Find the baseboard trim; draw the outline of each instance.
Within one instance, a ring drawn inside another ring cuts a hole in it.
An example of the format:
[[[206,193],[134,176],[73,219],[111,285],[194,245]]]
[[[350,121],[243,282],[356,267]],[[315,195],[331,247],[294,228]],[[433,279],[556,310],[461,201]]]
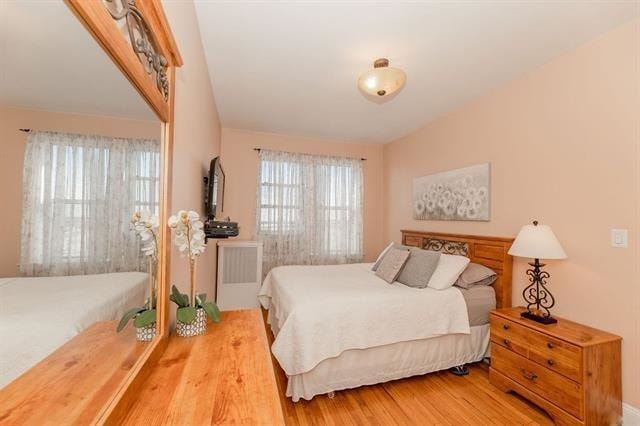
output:
[[[623,402],[623,426],[640,426],[640,409],[637,408]]]

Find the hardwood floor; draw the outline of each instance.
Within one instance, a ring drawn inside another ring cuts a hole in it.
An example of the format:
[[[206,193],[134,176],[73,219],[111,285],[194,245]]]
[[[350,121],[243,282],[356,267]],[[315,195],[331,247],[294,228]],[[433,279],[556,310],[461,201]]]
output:
[[[277,367],[278,382],[286,425],[553,425],[552,421],[544,412],[523,399],[511,394],[506,394],[491,385],[488,380],[488,367],[481,362],[471,366],[470,375],[463,377],[457,377],[447,372],[442,372],[408,378],[387,383],[336,392],[333,400],[324,395],[314,397],[311,401],[300,401],[294,404],[290,398],[284,398],[284,373]]]
[[[472,364],[469,376],[459,377],[447,372],[440,372],[393,381],[387,383],[336,392],[333,400],[326,395],[316,396],[310,401],[302,400],[296,403],[285,397],[286,377],[276,360],[272,357],[285,418],[287,425],[489,425],[553,425],[552,421],[543,411],[527,401],[515,395],[504,393],[489,383],[487,363]],[[267,334],[271,343],[273,338],[269,328]]]

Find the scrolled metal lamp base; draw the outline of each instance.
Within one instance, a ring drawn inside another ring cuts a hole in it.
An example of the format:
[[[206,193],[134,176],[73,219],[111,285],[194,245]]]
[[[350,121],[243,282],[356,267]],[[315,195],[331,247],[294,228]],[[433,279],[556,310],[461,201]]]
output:
[[[541,323],[548,325],[549,324],[553,324],[557,323],[557,319],[553,317],[550,314],[549,316],[539,315],[533,312],[527,311],[520,313],[521,317],[525,318]]]
[[[526,318],[544,324],[554,324],[558,321],[550,315],[550,310],[555,304],[555,300],[553,296],[546,286],[547,280],[551,276],[548,272],[540,270],[545,264],[540,263],[539,259],[535,259],[533,263],[529,263],[533,268],[526,271],[526,273],[529,277],[530,284],[523,290],[523,297],[528,304],[527,311],[521,312],[521,317]]]

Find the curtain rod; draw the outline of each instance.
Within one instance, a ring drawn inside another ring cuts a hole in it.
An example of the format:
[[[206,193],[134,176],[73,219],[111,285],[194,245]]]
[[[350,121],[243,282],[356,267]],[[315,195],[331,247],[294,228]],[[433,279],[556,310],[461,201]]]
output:
[[[261,150],[261,148],[254,148],[254,151],[260,152]],[[360,158],[361,161],[365,161],[368,159],[364,158]],[[298,153],[298,154],[309,155],[309,154]],[[290,153],[292,152],[288,152],[286,153]],[[285,152],[287,151],[282,151]]]
[[[20,128],[19,131],[27,133],[31,132],[31,129],[25,128]]]

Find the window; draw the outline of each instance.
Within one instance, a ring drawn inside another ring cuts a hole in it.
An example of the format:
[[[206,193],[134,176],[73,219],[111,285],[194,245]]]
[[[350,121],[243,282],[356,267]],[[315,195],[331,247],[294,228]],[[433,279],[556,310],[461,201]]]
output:
[[[316,264],[343,263],[360,261],[362,257],[362,164],[360,159],[306,155],[262,150],[260,156],[257,219],[257,235],[264,245],[265,273],[273,266],[289,264]]]
[[[260,213],[260,218],[258,226],[261,233],[270,234],[303,232],[300,227],[302,223],[301,219],[302,209],[301,197],[302,193],[302,168],[300,164],[290,162],[265,160],[261,162],[261,176]]]
[[[131,215],[136,211],[147,210],[157,215],[159,208],[159,142],[154,140],[126,139],[44,132],[34,132],[29,135],[25,154],[24,173],[24,195],[21,260],[20,270],[23,275],[58,275],[143,270],[146,266],[129,227]]]

